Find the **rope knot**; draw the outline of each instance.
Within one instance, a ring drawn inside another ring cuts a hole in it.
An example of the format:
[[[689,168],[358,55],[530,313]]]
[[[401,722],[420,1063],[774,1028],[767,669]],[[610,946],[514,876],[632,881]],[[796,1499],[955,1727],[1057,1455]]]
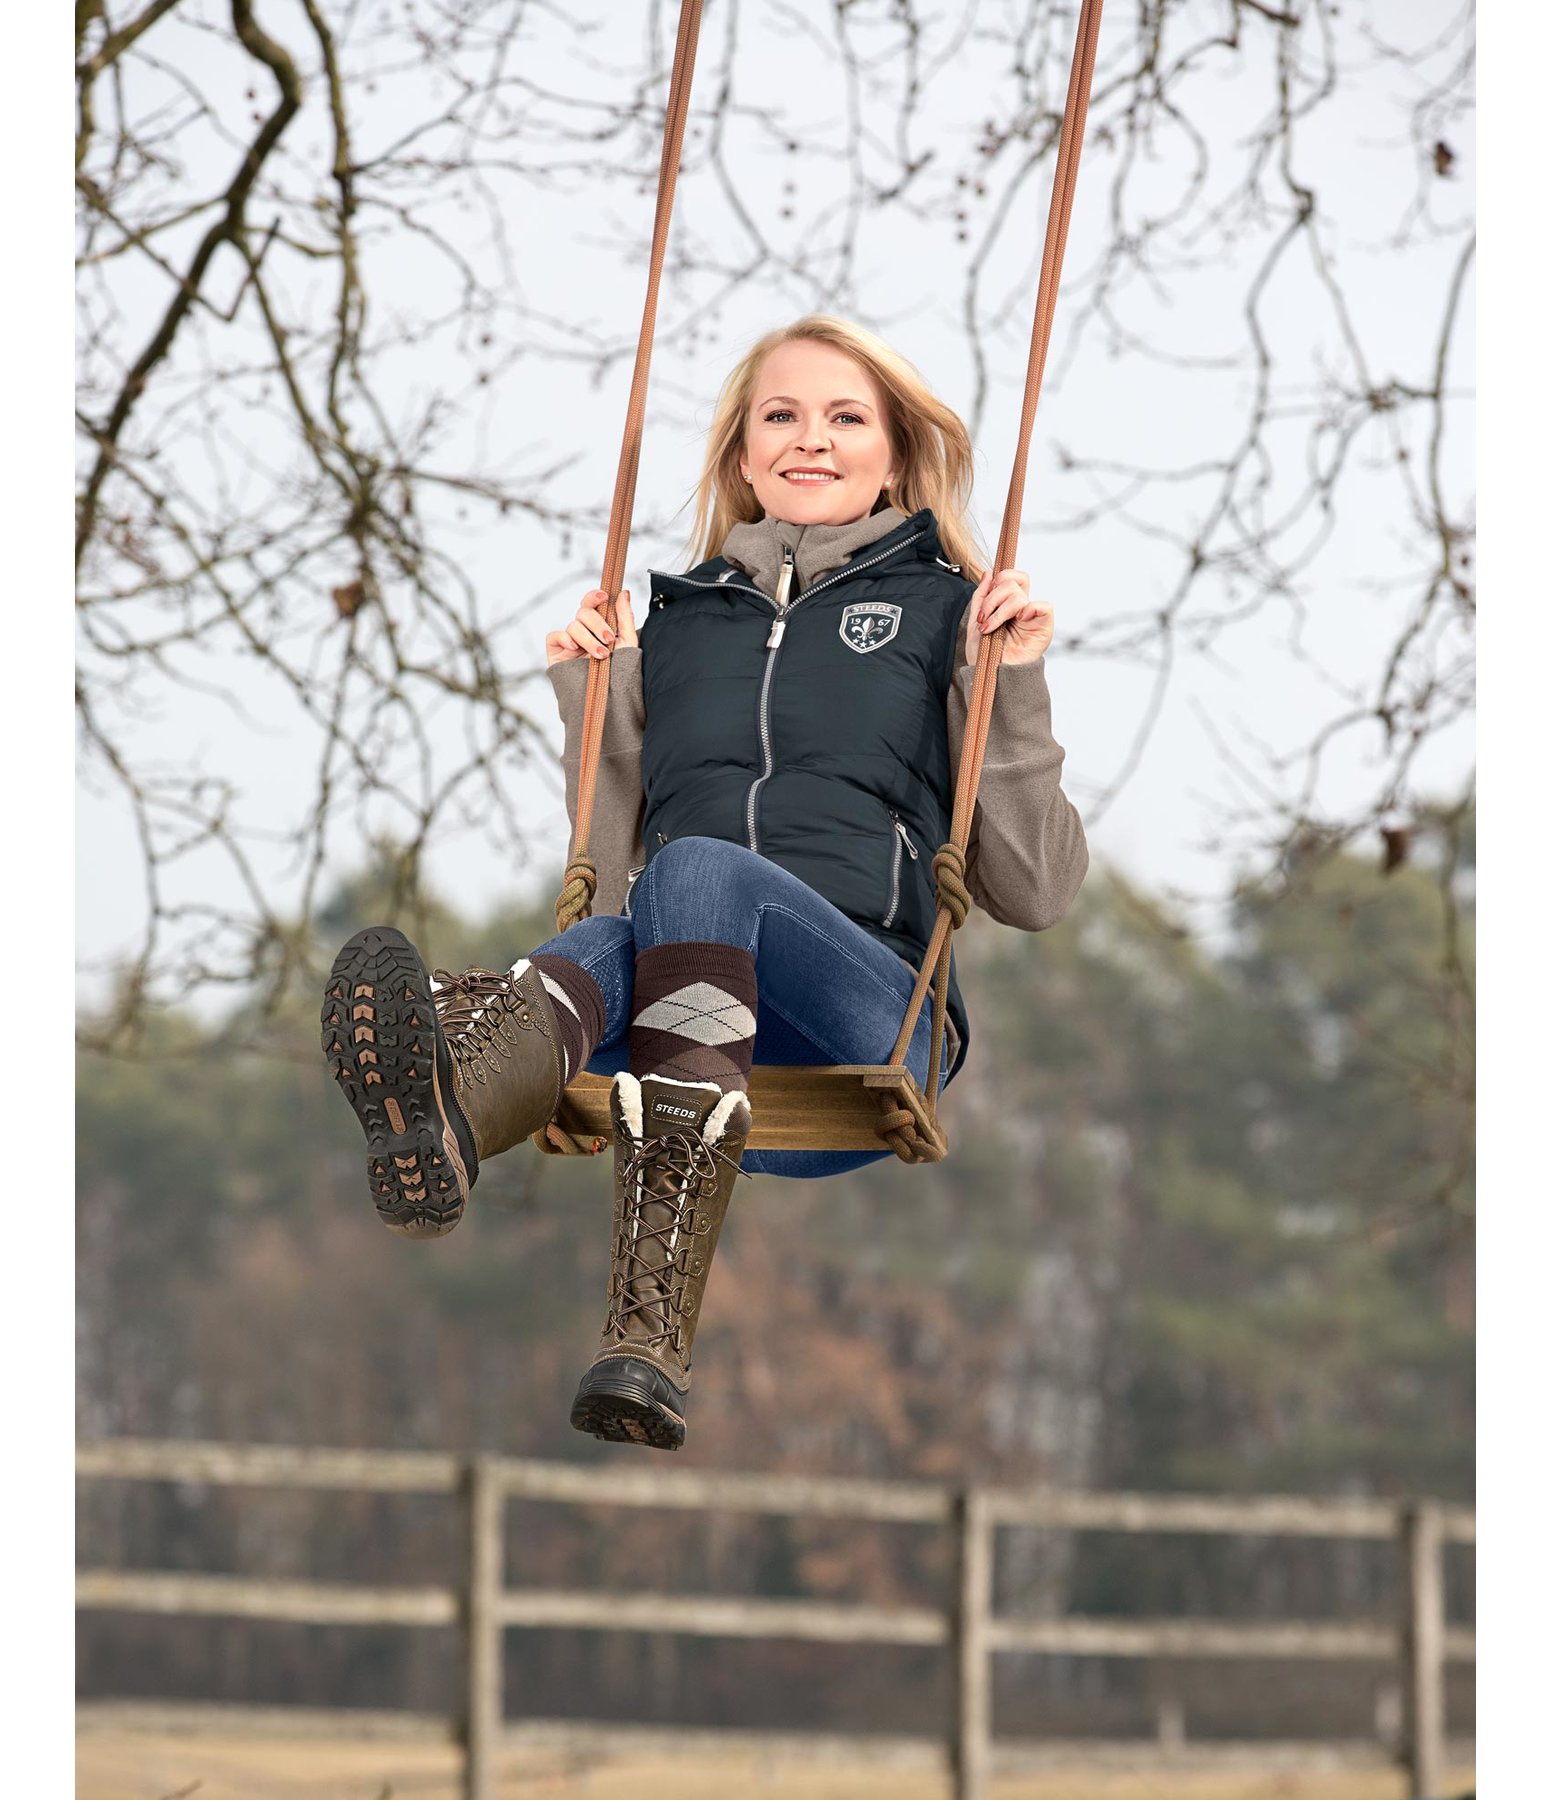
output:
[[[567,867],[562,887],[556,902],[555,913],[557,928],[561,934],[572,924],[591,915],[591,904],[597,885],[597,872],[595,864],[586,856],[577,856]]]
[[[920,1135],[913,1114],[905,1107],[896,1107],[880,1113],[876,1127],[878,1137],[885,1141],[900,1160],[911,1165],[940,1161],[943,1154]]]
[[[973,905],[966,882],[966,865],[964,853],[955,843],[949,841],[938,849],[932,860],[932,872],[936,885],[938,903],[948,912],[954,930],[960,929]]]

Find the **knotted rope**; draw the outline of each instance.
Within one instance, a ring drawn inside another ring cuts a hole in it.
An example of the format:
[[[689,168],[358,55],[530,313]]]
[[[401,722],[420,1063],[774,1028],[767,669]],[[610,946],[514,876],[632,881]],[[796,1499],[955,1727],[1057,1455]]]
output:
[[[577,854],[566,867],[563,884],[555,905],[555,915],[558,932],[563,933],[572,924],[590,915],[591,905],[597,886],[597,868],[588,856]]]

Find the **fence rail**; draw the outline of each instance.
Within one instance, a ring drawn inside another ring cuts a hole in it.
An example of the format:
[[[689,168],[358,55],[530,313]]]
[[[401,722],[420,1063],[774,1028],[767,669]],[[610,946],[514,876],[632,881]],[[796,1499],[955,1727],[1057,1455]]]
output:
[[[991,1733],[991,1658],[1001,1650],[1113,1657],[1328,1659],[1397,1664],[1405,1719],[1400,1755],[1414,1800],[1438,1800],[1445,1759],[1443,1675],[1447,1661],[1473,1661],[1474,1634],[1444,1620],[1443,1553],[1446,1542],[1474,1542],[1473,1513],[1437,1503],[1056,1492],[641,1468],[602,1468],[487,1457],[144,1440],[97,1440],[78,1446],[77,1471],[81,1478],[449,1495],[459,1499],[468,1520],[469,1561],[463,1587],[394,1587],[88,1568],[77,1572],[77,1606],[85,1609],[411,1627],[460,1625],[467,1663],[463,1705],[457,1718],[319,1712],[300,1708],[203,1708],[271,1729],[323,1730],[320,1720],[371,1722],[371,1735],[430,1735],[463,1744],[465,1800],[495,1800],[498,1760],[505,1747],[577,1729],[532,1720],[513,1728],[502,1717],[502,1639],[506,1628],[565,1628],[947,1647],[953,1656],[954,1702],[951,1740],[824,1738],[829,1749],[951,1770],[955,1800],[985,1800],[991,1768],[1025,1766],[1060,1755],[1060,1747],[998,1743]],[[920,1523],[951,1531],[955,1548],[954,1601],[945,1609],[504,1588],[505,1512],[512,1499]],[[1397,1544],[1405,1574],[1403,1615],[1394,1621],[1330,1622],[996,1617],[991,1601],[996,1532],[1002,1526],[1143,1533],[1185,1532],[1388,1540]],[[92,1720],[165,1714],[197,1719],[201,1708],[97,1704],[82,1710]],[[687,1732],[675,1742],[791,1743],[777,1734]],[[585,1726],[590,1742],[629,1738],[627,1728]],[[1375,1745],[1345,1747],[1349,1759],[1384,1758]]]

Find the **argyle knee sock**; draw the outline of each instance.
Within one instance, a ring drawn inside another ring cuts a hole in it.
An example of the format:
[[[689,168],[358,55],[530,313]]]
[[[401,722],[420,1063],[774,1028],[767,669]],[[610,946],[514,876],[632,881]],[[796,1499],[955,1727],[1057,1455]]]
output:
[[[531,965],[538,970],[551,1003],[559,1038],[564,1082],[568,1083],[586,1065],[606,1029],[606,1004],[594,977],[568,958],[551,953],[530,957]]]
[[[637,953],[634,986],[634,1012],[629,1033],[629,1070],[638,1078],[654,1074],[687,1081],[712,1081],[724,1089],[747,1091],[756,1030],[757,986],[754,956],[740,948],[713,941],[660,944]]]

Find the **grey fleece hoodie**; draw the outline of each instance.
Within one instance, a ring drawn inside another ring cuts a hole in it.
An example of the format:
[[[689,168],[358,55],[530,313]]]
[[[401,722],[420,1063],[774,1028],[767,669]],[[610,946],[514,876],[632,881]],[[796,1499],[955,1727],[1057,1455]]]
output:
[[[1052,736],[1050,699],[1041,659],[1033,664],[1001,665],[966,860],[967,883],[975,904],[998,921],[1024,930],[1039,931],[1057,922],[1068,909],[1087,871],[1088,853],[1080,817],[1059,786],[1064,751]],[[610,658],[610,686],[589,853],[599,872],[594,912],[622,912],[631,871],[643,866],[641,748],[646,722],[638,648],[618,648]],[[793,545],[798,593],[906,520],[891,506],[846,526],[793,525],[767,518],[733,527],[720,551],[773,599],[783,542]],[[575,657],[547,670],[563,723],[567,807],[574,833],[588,659]],[[955,678],[947,701],[950,753],[956,782],[974,672],[967,658],[967,620],[958,641]]]

